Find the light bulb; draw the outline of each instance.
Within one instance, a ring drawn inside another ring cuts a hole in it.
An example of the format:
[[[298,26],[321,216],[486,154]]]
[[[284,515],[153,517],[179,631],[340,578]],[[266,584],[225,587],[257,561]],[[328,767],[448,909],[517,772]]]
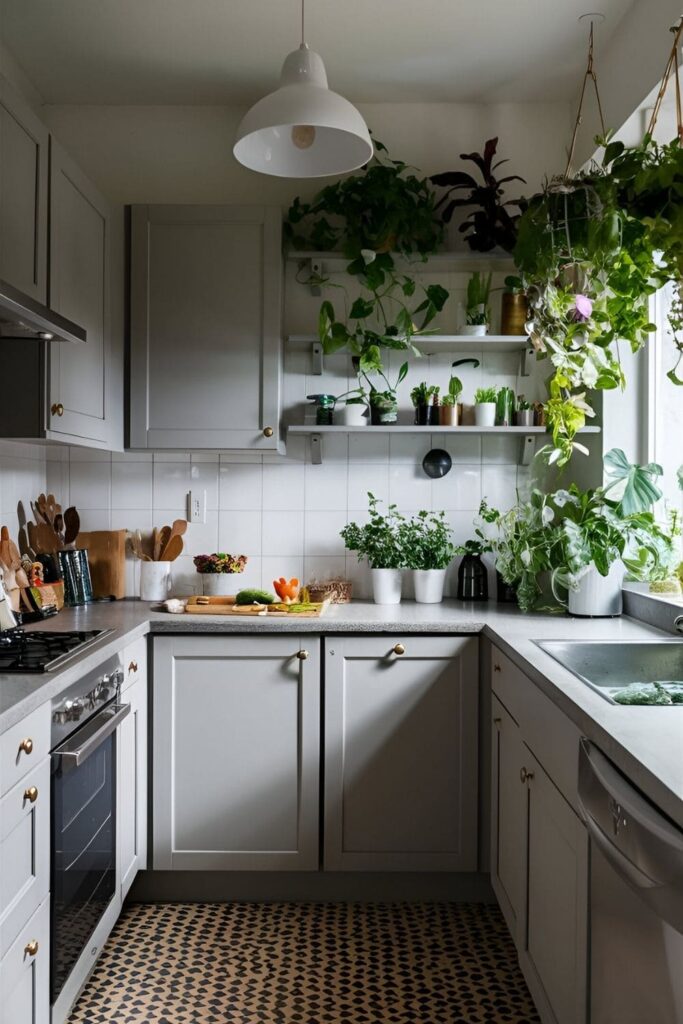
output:
[[[310,125],[296,125],[292,127],[291,134],[292,141],[295,147],[301,150],[309,149],[315,141],[316,134],[316,130],[314,126]]]

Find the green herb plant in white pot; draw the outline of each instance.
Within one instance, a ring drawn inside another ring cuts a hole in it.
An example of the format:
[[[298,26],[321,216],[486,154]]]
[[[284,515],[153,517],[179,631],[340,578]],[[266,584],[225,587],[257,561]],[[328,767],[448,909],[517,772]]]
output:
[[[497,405],[497,390],[494,386],[476,389],[474,398],[475,404],[474,409],[476,426],[481,427],[491,427],[495,426]]]
[[[416,602],[430,604],[442,602],[446,573],[456,553],[452,538],[452,532],[446,521],[444,512],[433,513],[422,510],[406,526],[406,543],[408,567],[413,570],[414,589]]]
[[[386,516],[378,511],[378,500],[368,491],[369,507],[369,516],[367,524],[348,523],[340,532],[346,548],[357,553],[359,560],[367,559],[371,570],[374,602],[378,604],[396,605],[400,603],[402,591],[402,570],[407,566],[406,543],[407,523],[394,504],[388,506]]]
[[[466,313],[466,323],[460,329],[464,335],[483,337],[489,332],[490,316],[489,302],[492,277],[490,272],[487,276],[476,271],[470,278],[467,288]]]

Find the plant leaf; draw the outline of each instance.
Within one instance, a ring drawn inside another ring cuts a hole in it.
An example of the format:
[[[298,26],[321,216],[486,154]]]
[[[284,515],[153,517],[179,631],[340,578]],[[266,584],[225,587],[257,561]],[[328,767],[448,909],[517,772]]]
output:
[[[662,491],[656,486],[655,481],[663,472],[662,467],[654,462],[643,466],[629,463],[623,450],[615,448],[606,453],[603,459],[608,482],[604,490],[605,497],[617,503],[622,514],[629,515],[647,511],[662,497]]]

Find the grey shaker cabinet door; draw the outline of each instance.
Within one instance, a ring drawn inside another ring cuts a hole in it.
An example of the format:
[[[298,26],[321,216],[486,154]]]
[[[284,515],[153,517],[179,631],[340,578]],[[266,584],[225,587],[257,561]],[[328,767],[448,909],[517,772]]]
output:
[[[52,309],[87,329],[86,344],[53,343],[49,346],[45,419],[49,437],[102,446],[111,440],[113,422],[110,337],[110,249],[111,207],[56,142],[51,138],[50,153],[50,247],[49,302]]]
[[[0,277],[26,294],[45,304],[47,296],[48,141],[47,129],[22,98],[17,95],[5,79],[0,78]]]
[[[146,867],[147,837],[147,806],[148,802],[147,781],[147,686],[146,671],[133,684],[125,690],[122,696],[122,702],[131,704],[131,712],[120,724],[117,734],[118,772],[117,822],[119,855],[121,900],[125,899],[138,871]]]
[[[515,938],[521,934],[526,882],[526,842],[527,790],[519,778],[524,762],[524,749],[518,725],[494,694],[492,698],[492,729],[491,814],[491,879],[493,888],[511,933]]]
[[[477,870],[478,712],[478,639],[404,636],[332,638],[325,641],[325,788],[324,865],[328,870],[471,871]]]
[[[131,280],[130,448],[278,450],[279,444],[281,373],[281,209],[256,206],[196,206],[137,206],[132,209]]]
[[[47,897],[23,928],[0,963],[0,1021],[5,1024],[50,1024],[50,901]]]
[[[291,635],[246,637],[200,636],[155,637],[153,704],[153,869],[222,870],[317,870],[319,865],[318,809],[320,685],[319,640],[309,636]],[[298,657],[300,650],[309,652],[306,660]]]

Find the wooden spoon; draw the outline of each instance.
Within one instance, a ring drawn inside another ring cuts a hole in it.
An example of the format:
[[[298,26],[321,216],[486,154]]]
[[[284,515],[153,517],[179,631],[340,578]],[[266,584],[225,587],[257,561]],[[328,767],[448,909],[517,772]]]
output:
[[[28,540],[33,555],[40,553],[39,540],[37,530],[37,525],[34,523],[29,521],[26,525]]]
[[[174,561],[181,553],[183,549],[183,541],[182,536],[176,535],[171,537],[162,554],[160,560],[167,561]]]
[[[143,549],[141,532],[139,529],[135,531],[134,538],[135,549],[139,559],[143,561],[152,561],[149,555],[146,554]]]
[[[165,549],[171,537],[172,533],[170,526],[163,526],[158,533],[159,559],[161,559],[162,553]]]
[[[37,534],[39,549],[45,553],[53,553],[62,547],[61,540],[55,533],[53,528],[47,523],[40,523],[37,527]]]
[[[64,527],[65,525],[64,541],[65,545],[70,545],[74,543],[80,531],[80,518],[76,508],[71,505],[64,513]]]

